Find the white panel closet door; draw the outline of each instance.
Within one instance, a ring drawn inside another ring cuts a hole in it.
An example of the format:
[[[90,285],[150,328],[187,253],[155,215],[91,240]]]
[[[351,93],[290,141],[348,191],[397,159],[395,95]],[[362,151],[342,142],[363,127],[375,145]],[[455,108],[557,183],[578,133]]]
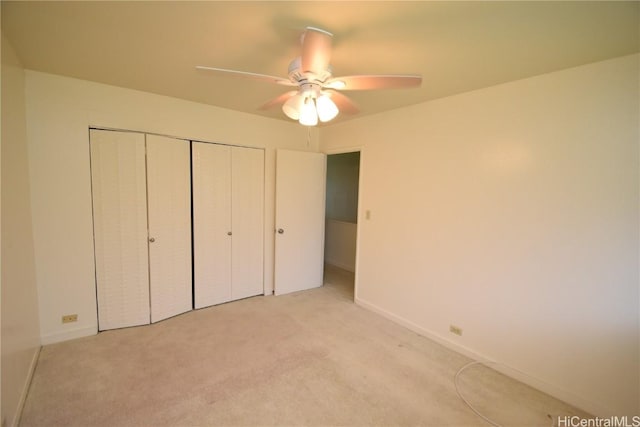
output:
[[[92,193],[98,312],[99,331],[146,324],[150,322],[149,295],[146,186],[145,165],[145,141],[144,134],[97,130],[91,129],[90,137]]]
[[[231,283],[231,248],[232,236],[228,234],[232,231],[231,224],[231,147],[222,145],[192,142],[193,200],[194,254],[194,293],[195,309],[226,302],[232,300]]]
[[[264,247],[264,150],[237,147],[233,147],[231,152],[232,160],[231,198],[232,214],[232,299],[239,299],[264,293],[263,274],[264,263],[263,259]]]
[[[147,153],[147,176],[148,200],[150,289],[151,323],[191,310],[192,306],[191,242],[190,147],[189,141],[153,135],[146,135]]]
[[[284,150],[277,150],[276,189],[276,225],[277,229],[275,251],[275,294],[278,295],[322,286],[323,282],[326,172],[326,155],[319,153]]]

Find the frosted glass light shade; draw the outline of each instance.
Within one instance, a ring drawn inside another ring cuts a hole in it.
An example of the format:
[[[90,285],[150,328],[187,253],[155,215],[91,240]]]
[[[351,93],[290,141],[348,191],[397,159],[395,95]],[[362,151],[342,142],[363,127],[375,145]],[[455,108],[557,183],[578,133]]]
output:
[[[300,116],[300,111],[303,104],[304,99],[302,95],[298,93],[290,98],[283,104],[282,109],[285,114],[290,118],[294,120],[299,120]]]
[[[317,114],[321,122],[325,122],[329,121],[336,117],[339,111],[335,103],[326,95],[323,94],[318,97],[316,101],[317,109]]]
[[[306,98],[299,111],[299,123],[306,126],[315,126],[318,122],[318,116],[314,102],[312,98]]]

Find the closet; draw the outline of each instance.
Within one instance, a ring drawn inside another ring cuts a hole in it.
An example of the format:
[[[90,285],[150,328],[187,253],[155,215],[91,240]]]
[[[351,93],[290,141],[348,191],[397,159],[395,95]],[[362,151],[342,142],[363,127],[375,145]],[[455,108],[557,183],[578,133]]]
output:
[[[190,310],[257,295],[263,294],[264,208],[264,150],[191,141],[143,133],[90,129],[90,155],[99,331],[153,323]]]
[[[194,307],[199,308],[248,297],[263,294],[264,184],[264,150],[198,142],[192,142],[193,209],[194,249]]]
[[[97,295],[99,330],[104,330],[153,323],[192,309],[191,244],[191,211],[189,141],[138,133],[90,129],[90,146]]]

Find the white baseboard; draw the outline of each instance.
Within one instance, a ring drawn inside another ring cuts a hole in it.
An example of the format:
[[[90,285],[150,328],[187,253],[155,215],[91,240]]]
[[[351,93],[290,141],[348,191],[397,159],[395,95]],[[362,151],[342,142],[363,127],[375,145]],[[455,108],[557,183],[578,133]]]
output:
[[[52,344],[78,338],[95,335],[98,333],[96,324],[91,326],[73,329],[62,332],[58,332],[41,336],[41,341],[42,345]]]
[[[587,412],[592,415],[604,418],[611,416],[614,412],[608,408],[603,407],[602,405],[588,400],[544,381],[534,377],[527,373],[485,356],[467,347],[451,341],[408,320],[396,315],[360,298],[356,297],[354,302],[358,305],[405,327],[418,334],[434,341],[452,350],[462,354],[474,360],[490,363],[489,367],[505,375],[552,396],[575,407]]]
[[[28,393],[38,360],[41,348],[39,345],[35,350],[31,360],[27,375],[23,386],[20,395],[14,418],[13,420],[9,421],[8,426],[11,427],[16,427],[19,425],[21,417]]]
[[[325,263],[353,273],[355,273],[355,266],[353,265],[348,265],[344,263],[338,262],[334,260],[330,260],[325,258]]]

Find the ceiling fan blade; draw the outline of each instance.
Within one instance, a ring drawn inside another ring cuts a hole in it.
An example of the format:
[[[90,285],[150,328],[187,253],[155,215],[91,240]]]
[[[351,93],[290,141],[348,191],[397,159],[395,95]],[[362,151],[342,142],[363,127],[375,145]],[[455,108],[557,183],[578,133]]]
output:
[[[348,114],[356,114],[360,111],[356,104],[349,98],[343,94],[337,91],[333,90],[327,90],[323,92],[328,94],[331,99],[337,106],[340,112]]]
[[[333,35],[327,31],[312,27],[307,27],[302,39],[301,68],[301,72],[312,72],[317,75],[321,74],[328,68],[331,55],[332,41]]]
[[[220,75],[233,76],[268,82],[282,85],[287,86],[297,86],[297,84],[287,79],[282,78],[278,77],[241,71],[217,68],[202,66],[196,66],[196,69],[215,73]]]
[[[418,75],[357,75],[353,76],[347,76],[334,78],[326,82],[323,87],[344,90],[363,90],[386,89],[420,87],[422,80],[422,76]]]
[[[272,107],[280,105],[284,103],[290,98],[299,92],[297,91],[289,91],[267,102],[258,109],[263,110],[264,110],[272,108]]]

